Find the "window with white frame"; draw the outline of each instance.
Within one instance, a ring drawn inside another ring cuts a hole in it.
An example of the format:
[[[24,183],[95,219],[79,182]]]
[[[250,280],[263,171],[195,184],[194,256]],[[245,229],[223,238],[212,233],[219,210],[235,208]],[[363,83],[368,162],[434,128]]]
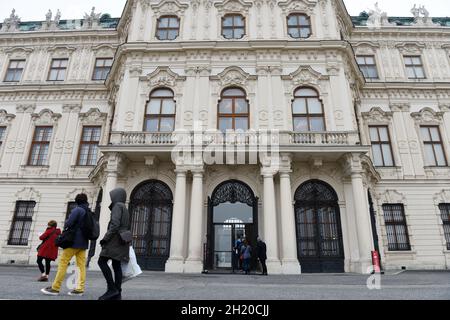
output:
[[[23,72],[25,67],[26,60],[10,60],[9,64],[5,77],[4,82],[20,82],[22,77]]]

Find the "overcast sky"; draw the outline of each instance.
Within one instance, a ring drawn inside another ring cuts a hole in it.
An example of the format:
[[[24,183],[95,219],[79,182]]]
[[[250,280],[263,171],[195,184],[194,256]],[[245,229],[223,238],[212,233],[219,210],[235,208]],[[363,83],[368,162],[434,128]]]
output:
[[[0,19],[3,23],[4,18],[9,17],[12,8],[15,8],[17,13],[22,21],[45,20],[45,15],[49,8],[55,13],[58,8],[62,11],[62,19],[77,19],[82,18],[85,12],[89,13],[93,5],[96,7],[96,12],[108,13],[115,17],[120,17],[126,0],[74,0],[70,1],[64,0],[16,0],[12,1],[4,0],[0,0]],[[380,8],[388,13],[389,16],[412,16],[410,11],[415,3],[425,5],[431,16],[438,17],[450,16],[450,5],[449,0],[378,0]],[[374,4],[377,0],[344,0],[351,15],[357,15],[361,12],[374,7]]]

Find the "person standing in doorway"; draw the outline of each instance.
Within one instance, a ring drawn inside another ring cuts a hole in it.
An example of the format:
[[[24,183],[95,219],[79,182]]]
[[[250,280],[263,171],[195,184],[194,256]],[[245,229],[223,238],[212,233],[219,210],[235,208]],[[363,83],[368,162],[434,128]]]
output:
[[[104,237],[100,242],[102,249],[98,263],[107,283],[107,292],[98,299],[100,300],[121,300],[122,284],[122,272],[121,261],[129,261],[129,257],[131,238],[129,213],[125,204],[127,197],[126,191],[120,187],[110,191],[110,195],[112,203],[109,207],[111,211],[111,219],[108,226],[108,229]],[[107,264],[110,259],[114,270],[114,280],[110,268]],[[123,239],[128,237],[130,239]]]
[[[250,265],[252,250],[252,248],[247,239],[245,239],[243,244],[241,248],[241,252],[243,260],[243,268],[246,275],[250,274]]]
[[[46,282],[49,280],[49,276],[51,267],[51,261],[56,261],[58,254],[58,248],[55,244],[55,239],[61,234],[61,230],[57,226],[57,222],[53,220],[48,223],[46,231],[38,238],[43,241],[38,248],[37,263],[41,273],[41,277],[37,280],[40,282]],[[45,259],[45,270],[43,263]]]
[[[257,256],[262,266],[262,275],[268,275],[267,270],[266,262],[267,258],[267,250],[266,243],[262,241],[260,237],[258,237],[257,240],[257,248],[256,246],[257,252]]]
[[[75,201],[77,205],[71,212],[68,219],[65,223],[65,229],[75,230],[75,234],[73,243],[70,248],[64,249],[61,258],[59,262],[57,274],[52,286],[41,290],[45,295],[49,295],[58,296],[70,262],[75,255],[76,259],[76,263],[80,271],[80,275],[77,288],[68,293],[72,296],[80,296],[84,295],[86,275],[86,251],[89,245],[89,241],[83,231],[85,216],[89,211],[88,199],[86,194],[80,194],[76,196]]]

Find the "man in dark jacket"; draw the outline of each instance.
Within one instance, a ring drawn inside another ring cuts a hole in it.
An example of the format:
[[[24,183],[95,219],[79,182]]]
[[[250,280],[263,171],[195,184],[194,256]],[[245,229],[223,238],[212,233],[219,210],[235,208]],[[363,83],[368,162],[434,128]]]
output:
[[[267,256],[267,248],[265,243],[258,237],[257,242],[257,256],[261,263],[263,271],[262,275],[267,275],[267,268],[266,264]]]
[[[127,262],[129,259],[130,243],[123,240],[121,234],[130,230],[130,226],[129,213],[125,204],[127,197],[126,191],[121,188],[116,188],[110,192],[110,195],[112,203],[110,207],[111,213],[111,217],[106,234],[100,242],[102,249],[98,263],[98,264],[102,271],[108,285],[106,293],[98,299],[101,300],[112,300],[121,299],[122,272],[121,263],[123,261]],[[114,271],[114,281],[113,279],[111,270],[108,264],[108,260],[112,260],[112,264]]]
[[[58,271],[52,286],[41,290],[41,292],[47,295],[52,295],[54,296],[59,294],[61,286],[66,274],[68,266],[73,257],[76,256],[76,263],[80,271],[80,275],[77,288],[69,293],[69,295],[78,296],[82,296],[85,290],[86,268],[86,251],[88,248],[89,241],[82,231],[84,225],[85,215],[88,214],[89,205],[87,196],[84,194],[80,194],[76,196],[75,201],[78,205],[71,212],[68,219],[65,223],[65,229],[70,229],[75,230],[74,244],[70,248],[64,249],[58,265]]]

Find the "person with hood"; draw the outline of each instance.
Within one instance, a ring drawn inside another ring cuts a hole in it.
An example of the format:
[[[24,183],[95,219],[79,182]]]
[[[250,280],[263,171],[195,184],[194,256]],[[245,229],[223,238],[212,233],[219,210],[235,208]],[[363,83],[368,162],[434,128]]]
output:
[[[121,261],[128,262],[129,258],[130,245],[131,239],[123,239],[125,233],[131,238],[130,227],[130,216],[125,204],[127,197],[126,191],[120,187],[110,191],[110,195],[112,203],[109,207],[111,211],[111,217],[106,234],[100,242],[102,249],[98,262],[98,264],[107,282],[107,292],[98,299],[101,300],[121,300],[122,272]],[[114,281],[110,267],[108,265],[108,260],[112,260],[112,266],[114,270]]]
[[[61,234],[61,230],[57,226],[57,222],[51,219],[48,223],[46,231],[41,235],[39,239],[43,241],[38,248],[37,263],[41,273],[41,277],[37,280],[40,282],[46,282],[49,280],[49,276],[51,267],[51,261],[56,261],[58,254],[58,248],[55,244],[55,239]],[[44,270],[43,260],[45,260],[45,268]]]
[[[258,237],[257,240],[257,247],[256,245],[257,251],[257,256],[261,263],[262,267],[262,275],[268,275],[267,270],[266,262],[267,258],[267,248],[266,243],[262,241],[260,237]]]
[[[76,263],[80,271],[79,281],[76,289],[69,292],[69,295],[76,296],[82,296],[85,290],[86,270],[86,251],[89,245],[89,241],[83,232],[85,216],[89,211],[88,199],[86,194],[80,194],[76,196],[75,201],[77,205],[71,212],[68,219],[65,223],[65,229],[75,230],[75,235],[73,244],[70,248],[64,249],[61,258],[59,262],[57,274],[53,283],[52,286],[41,290],[45,295],[49,295],[58,296],[70,262],[75,255],[76,259]]]

